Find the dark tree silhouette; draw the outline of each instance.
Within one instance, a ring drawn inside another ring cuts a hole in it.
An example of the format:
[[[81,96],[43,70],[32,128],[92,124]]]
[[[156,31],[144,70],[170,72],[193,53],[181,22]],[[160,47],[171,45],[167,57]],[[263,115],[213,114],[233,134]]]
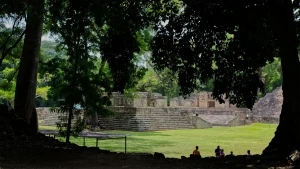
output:
[[[15,110],[19,117],[25,120],[30,126],[30,132],[34,134],[38,132],[37,115],[35,108],[36,85],[37,81],[37,76],[38,66],[40,55],[40,49],[42,33],[43,25],[44,4],[44,0],[32,0],[27,3],[28,9],[26,23],[26,29],[23,50],[16,84],[15,101]]]
[[[181,87],[181,94],[186,95],[192,92],[196,85],[198,79],[204,84],[209,78],[214,77],[214,82],[213,97],[223,102],[222,96],[229,98],[230,102],[238,105],[252,108],[257,96],[257,89],[263,90],[263,84],[259,77],[259,68],[265,65],[267,61],[272,61],[275,56],[280,56],[282,64],[283,78],[283,91],[284,101],[279,125],[274,138],[264,152],[266,154],[275,151],[279,154],[286,156],[291,150],[296,149],[300,150],[300,137],[297,133],[300,129],[296,122],[300,120],[300,108],[297,103],[300,103],[300,96],[299,81],[297,75],[300,71],[297,49],[296,33],[293,12],[293,7],[290,1],[279,0],[273,1],[269,0],[233,1],[184,0],[185,6],[182,14],[170,18],[166,26],[161,26],[152,44],[153,52],[153,62],[156,68],[161,70],[167,67],[173,71],[179,72],[179,84]]]

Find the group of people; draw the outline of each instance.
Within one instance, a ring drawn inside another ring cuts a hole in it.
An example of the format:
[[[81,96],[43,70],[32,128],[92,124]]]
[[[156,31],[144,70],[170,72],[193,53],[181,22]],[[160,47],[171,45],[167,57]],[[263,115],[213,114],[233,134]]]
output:
[[[221,149],[220,146],[216,146],[218,147],[215,149],[215,154],[216,158],[221,158],[225,157],[224,149]],[[196,156],[200,156],[201,157],[200,153],[199,148],[200,147],[196,146],[195,150],[194,150],[192,155]],[[247,155],[248,157],[251,156],[251,153],[249,149],[247,152]],[[233,152],[232,150],[228,156],[233,156],[231,157],[235,156],[233,153]]]

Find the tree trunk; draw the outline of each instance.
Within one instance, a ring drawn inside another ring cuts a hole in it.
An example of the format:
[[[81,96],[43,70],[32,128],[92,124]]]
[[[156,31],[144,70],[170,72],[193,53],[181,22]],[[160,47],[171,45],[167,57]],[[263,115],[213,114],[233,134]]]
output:
[[[42,33],[43,23],[44,4],[44,0],[28,0],[28,10],[26,24],[26,30],[23,49],[22,54],[22,58],[21,58],[19,71],[16,84],[15,101],[15,110],[19,117],[25,120],[29,124],[33,121],[35,124],[35,120],[32,121],[32,115],[34,112],[34,117],[36,117],[36,111],[32,111],[35,107],[35,102],[36,88],[37,78],[38,66],[40,55],[40,49]],[[37,131],[36,125],[32,125],[32,133]]]
[[[94,129],[97,127],[98,123],[98,112],[96,112],[92,114],[90,119],[91,121],[90,120],[91,124],[91,128]],[[106,57],[103,57],[101,63],[101,67],[100,65],[98,76],[99,74],[99,78],[103,78],[101,77],[105,75],[103,71],[104,71],[104,68],[107,62],[107,61]]]
[[[300,131],[300,127],[299,123],[300,119],[300,109],[299,105],[300,101],[300,80],[299,82],[300,65],[298,57],[296,33],[295,24],[293,14],[293,10],[291,1],[281,0],[277,0],[272,11],[272,15],[274,16],[275,26],[275,31],[278,39],[279,49],[279,54],[281,58],[283,81],[282,87],[283,93],[283,102],[282,109],[280,117],[280,122],[274,137],[271,141],[269,145],[263,152],[263,154],[268,155],[275,155],[273,154],[284,156],[286,157],[290,152],[296,149],[300,151],[300,135],[298,132]]]
[[[66,139],[66,143],[70,143],[71,125],[73,117],[73,111],[75,103],[73,97],[76,91],[77,76],[79,57],[79,46],[80,36],[78,36],[77,39],[77,44],[76,42],[77,48],[75,56],[75,59],[73,75],[72,79],[71,86],[70,86],[72,90],[71,91],[71,96],[70,98],[72,99],[70,104],[68,118],[67,128]]]
[[[67,125],[66,138],[66,143],[70,143],[70,139],[71,129],[71,124],[73,116],[73,109],[74,103],[71,103],[69,108],[68,121]]]
[[[36,108],[34,104],[32,111],[31,121],[30,121],[28,134],[32,135],[36,135],[34,134],[38,133],[38,118]]]

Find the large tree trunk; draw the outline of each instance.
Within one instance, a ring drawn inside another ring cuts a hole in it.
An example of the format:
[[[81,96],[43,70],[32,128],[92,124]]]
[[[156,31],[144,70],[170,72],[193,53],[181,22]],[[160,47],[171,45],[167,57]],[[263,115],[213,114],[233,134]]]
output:
[[[274,17],[275,25],[275,31],[277,35],[279,46],[279,52],[281,59],[282,70],[283,80],[282,88],[283,92],[283,102],[279,125],[275,133],[275,136],[272,140],[267,148],[263,152],[263,154],[278,155],[287,156],[291,151],[296,149],[300,151],[300,135],[298,132],[300,131],[300,127],[299,123],[300,119],[300,80],[299,82],[300,65],[298,57],[297,45],[296,32],[293,14],[293,10],[291,1],[283,0],[277,0],[276,4],[273,9],[272,13]]]
[[[37,133],[38,129],[36,124],[30,124],[32,123],[36,123],[37,120],[31,118],[36,118],[36,111],[34,111],[35,107],[35,101],[37,78],[38,66],[40,55],[40,50],[42,33],[43,23],[44,4],[44,0],[28,0],[28,10],[26,24],[26,30],[23,49],[16,85],[15,100],[15,110],[19,117],[25,120],[31,127],[31,133]]]

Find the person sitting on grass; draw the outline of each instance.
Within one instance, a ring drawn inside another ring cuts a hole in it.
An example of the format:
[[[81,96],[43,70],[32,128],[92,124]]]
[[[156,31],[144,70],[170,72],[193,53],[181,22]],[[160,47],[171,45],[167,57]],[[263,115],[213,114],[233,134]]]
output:
[[[224,149],[221,149],[220,152],[220,158],[226,157],[225,156]]]
[[[193,155],[200,156],[200,153],[198,149],[200,147],[196,146],[196,148],[193,152]]]
[[[201,156],[199,150],[198,151],[199,147],[197,145],[195,150],[194,150],[192,154],[190,154],[190,159],[194,159],[195,160],[201,158]]]
[[[251,155],[251,153],[249,149],[247,152],[247,156],[250,157]]]
[[[215,149],[215,154],[218,159],[220,156],[220,149],[221,151],[220,146],[216,146],[218,147]]]
[[[229,156],[234,157],[235,155],[234,156],[233,151],[231,151]]]

